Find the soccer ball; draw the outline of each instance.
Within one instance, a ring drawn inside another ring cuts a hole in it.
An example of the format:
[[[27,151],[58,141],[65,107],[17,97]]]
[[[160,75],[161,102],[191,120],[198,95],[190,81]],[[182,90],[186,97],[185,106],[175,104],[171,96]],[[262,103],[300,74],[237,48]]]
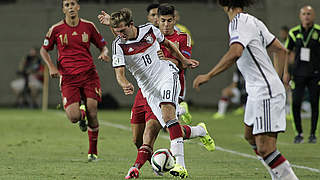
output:
[[[151,158],[151,164],[154,171],[159,172],[167,172],[174,167],[175,160],[171,153],[168,149],[158,149],[158,150],[154,152]]]

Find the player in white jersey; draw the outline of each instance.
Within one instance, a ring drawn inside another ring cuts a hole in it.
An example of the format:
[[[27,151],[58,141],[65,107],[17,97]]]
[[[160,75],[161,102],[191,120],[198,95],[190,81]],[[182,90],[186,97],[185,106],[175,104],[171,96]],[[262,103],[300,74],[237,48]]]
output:
[[[236,62],[246,82],[246,89],[248,93],[248,99],[244,117],[245,129],[245,138],[252,146],[256,153],[267,168],[273,179],[290,180],[296,180],[298,179],[292,169],[290,164],[281,153],[277,150],[276,146],[277,136],[279,132],[284,132],[286,127],[285,112],[285,89],[278,75],[282,76],[285,64],[285,61],[279,61],[275,70],[267,53],[267,48],[277,54],[279,60],[286,60],[287,56],[287,50],[281,44],[277,38],[268,31],[267,27],[259,20],[253,16],[243,12],[243,8],[253,3],[253,0],[219,0],[219,4],[221,5],[228,16],[230,21],[229,27],[230,41],[230,46],[228,51],[222,58],[218,64],[208,73],[203,75],[199,75],[194,81],[193,88],[199,88],[199,86],[230,67]]]
[[[170,132],[171,146],[171,150],[176,160],[176,166],[179,170],[170,172],[173,176],[178,176],[182,178],[187,177],[188,174],[185,168],[183,146],[182,130],[181,129],[176,114],[176,108],[178,105],[178,97],[180,90],[180,86],[177,66],[169,61],[164,61],[159,59],[157,52],[160,48],[160,43],[162,43],[173,52],[181,62],[184,67],[196,68],[199,64],[198,60],[186,59],[176,47],[161,34],[160,30],[150,24],[148,24],[137,27],[133,25],[132,14],[130,10],[125,8],[111,14],[111,25],[114,31],[118,36],[113,43],[113,64],[118,82],[126,94],[132,94],[134,89],[133,85],[128,81],[124,75],[124,66],[130,71],[137,81],[138,85],[152,110],[163,127],[166,126]]]

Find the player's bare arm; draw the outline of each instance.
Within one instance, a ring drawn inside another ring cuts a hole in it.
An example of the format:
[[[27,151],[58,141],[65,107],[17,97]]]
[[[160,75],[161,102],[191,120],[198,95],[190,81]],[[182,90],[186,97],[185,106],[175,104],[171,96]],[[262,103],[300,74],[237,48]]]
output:
[[[176,46],[170,41],[165,38],[165,40],[163,42],[164,46],[169,49],[169,50],[173,56],[174,56],[182,63],[182,67],[185,68],[195,68],[199,66],[199,62],[198,61],[193,59],[189,59],[185,58]]]
[[[158,54],[159,59],[164,60],[170,61],[176,65],[177,67],[182,68],[181,62],[180,64],[179,61],[175,59],[165,57],[165,56],[162,50],[158,50],[160,51],[157,51],[157,56]]]
[[[109,27],[114,36],[118,36],[117,35],[113,29],[110,25],[110,15],[104,11],[100,11],[102,12],[98,15],[98,18],[100,23]]]
[[[120,86],[121,86],[123,90],[125,95],[132,95],[134,92],[134,87],[127,79],[125,75],[125,67],[117,67],[116,69],[115,67],[115,72],[117,81]]]
[[[44,60],[48,67],[50,75],[52,78],[56,78],[60,77],[60,74],[58,70],[54,64],[53,63],[49,54],[45,48],[44,50],[43,46],[40,50],[40,54],[43,60]]]
[[[108,49],[105,45],[101,50],[101,52],[98,58],[99,59],[102,61],[109,62],[110,62],[110,57],[108,55],[109,50]]]
[[[285,84],[288,84],[289,78],[288,69],[287,71],[288,64],[287,66],[288,60],[288,51],[281,43],[278,39],[275,39],[268,48],[268,51],[275,53],[275,60],[278,61],[273,64],[275,64],[275,68],[280,78],[281,77],[282,77]]]
[[[240,56],[241,58],[242,53],[244,49],[242,45],[238,43],[233,43],[230,47],[228,51],[222,58],[219,62],[211,71],[206,74],[200,75],[197,76],[193,82],[193,87],[197,89],[199,89],[199,86],[209,81],[210,79],[224,71],[233,65]]]

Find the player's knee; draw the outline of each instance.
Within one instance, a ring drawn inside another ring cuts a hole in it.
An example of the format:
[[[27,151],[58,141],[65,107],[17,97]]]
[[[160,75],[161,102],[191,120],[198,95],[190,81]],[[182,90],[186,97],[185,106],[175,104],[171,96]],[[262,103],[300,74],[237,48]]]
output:
[[[253,136],[250,134],[245,134],[244,137],[246,141],[250,144],[255,144],[255,140]]]
[[[80,119],[80,115],[77,116],[76,114],[76,116],[72,115],[70,117],[69,115],[69,120],[73,123],[77,123]]]

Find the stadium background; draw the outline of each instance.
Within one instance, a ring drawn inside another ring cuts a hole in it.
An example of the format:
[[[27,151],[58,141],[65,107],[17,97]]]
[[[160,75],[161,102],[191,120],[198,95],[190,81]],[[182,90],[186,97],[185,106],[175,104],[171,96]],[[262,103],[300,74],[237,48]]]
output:
[[[1,24],[0,37],[0,54],[1,62],[0,70],[1,74],[0,79],[1,84],[0,91],[0,106],[10,106],[14,104],[15,97],[10,88],[10,82],[16,78],[16,73],[19,62],[22,57],[26,55],[31,47],[36,46],[41,47],[45,35],[51,25],[63,18],[61,7],[60,0],[0,0],[0,20]],[[193,49],[193,58],[199,60],[201,64],[198,69],[187,72],[187,100],[198,106],[214,106],[218,101],[221,89],[230,83],[232,79],[232,70],[223,73],[201,88],[201,93],[196,92],[192,87],[192,82],[197,74],[208,72],[218,61],[228,47],[228,35],[227,31],[228,21],[221,8],[216,5],[216,0],[198,1],[168,1],[176,6],[180,13],[181,18],[180,23],[185,25],[191,30],[193,38],[195,42]],[[320,11],[320,0],[258,0],[257,4],[249,9],[250,13],[263,20],[271,32],[277,36],[281,26],[286,25],[290,27],[299,24],[298,13],[300,8],[304,5],[308,4],[312,5],[316,13]],[[80,0],[81,6],[80,17],[94,22],[108,43],[108,47],[110,51],[113,37],[109,30],[105,27],[99,24],[96,17],[101,9],[110,13],[124,7],[127,7],[133,10],[135,24],[139,25],[146,22],[146,6],[153,1],[87,0]],[[120,87],[117,85],[111,63],[106,64],[95,60],[96,65],[100,76],[103,93],[109,93],[117,99],[122,107],[129,105],[133,102],[133,96],[124,96]],[[57,79],[50,79],[49,86],[49,106],[54,106],[60,102],[60,97]],[[97,59],[98,51],[95,47],[92,47],[93,58]],[[51,54],[54,60],[57,58],[55,49]],[[316,18],[316,23],[319,23],[319,18]],[[131,81],[135,82],[131,76]]]

